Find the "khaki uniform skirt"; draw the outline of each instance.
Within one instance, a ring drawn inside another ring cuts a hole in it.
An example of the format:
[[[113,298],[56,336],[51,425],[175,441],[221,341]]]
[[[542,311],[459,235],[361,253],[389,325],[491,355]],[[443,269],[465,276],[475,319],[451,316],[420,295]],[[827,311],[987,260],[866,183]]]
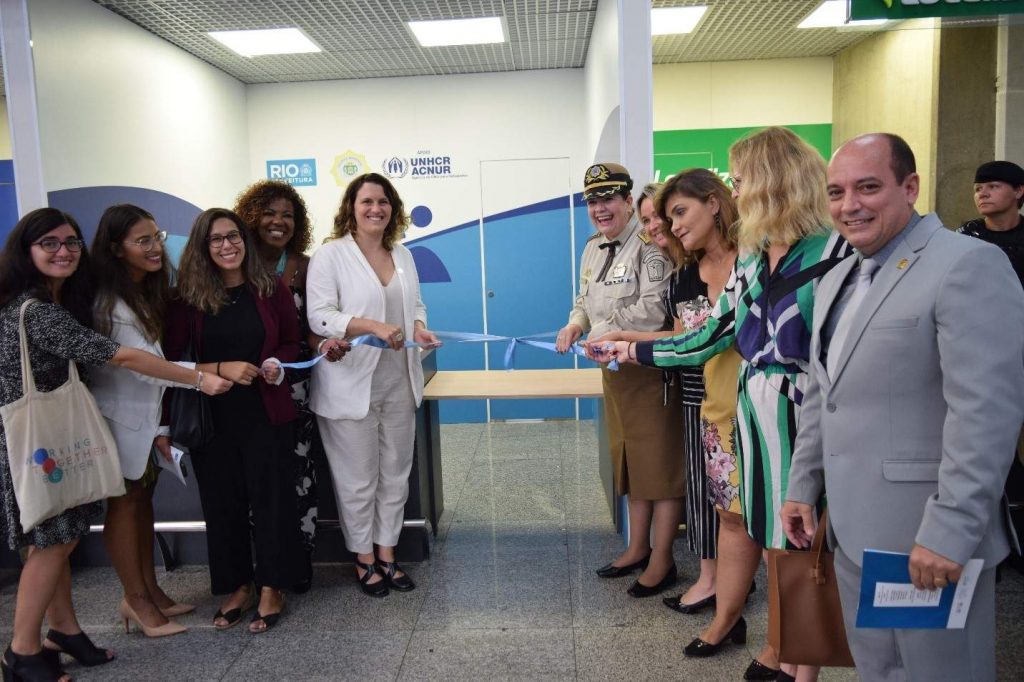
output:
[[[602,368],[605,417],[616,493],[638,500],[657,500],[685,497],[685,467],[682,404],[678,379],[669,388],[666,402],[662,371],[623,363],[617,372]]]

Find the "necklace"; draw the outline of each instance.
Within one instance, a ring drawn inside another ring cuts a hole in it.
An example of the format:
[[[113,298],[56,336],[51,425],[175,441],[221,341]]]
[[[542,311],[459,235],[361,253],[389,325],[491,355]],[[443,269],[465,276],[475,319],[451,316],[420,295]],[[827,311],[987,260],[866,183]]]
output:
[[[243,289],[245,284],[226,289],[228,295],[229,301],[229,305],[233,305],[237,303],[242,294]]]

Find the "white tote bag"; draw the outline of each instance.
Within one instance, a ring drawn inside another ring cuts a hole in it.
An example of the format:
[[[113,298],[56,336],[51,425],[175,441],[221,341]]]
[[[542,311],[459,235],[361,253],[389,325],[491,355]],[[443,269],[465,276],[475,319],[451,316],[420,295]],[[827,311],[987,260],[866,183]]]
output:
[[[31,368],[28,343],[24,322],[25,309],[35,300],[30,299],[21,306],[19,324],[23,397],[0,408],[4,426],[11,474],[23,532],[27,532],[42,522],[74,506],[126,494],[115,442],[93,396],[80,379],[75,363],[69,360],[69,377],[66,383],[51,392],[37,392]]]

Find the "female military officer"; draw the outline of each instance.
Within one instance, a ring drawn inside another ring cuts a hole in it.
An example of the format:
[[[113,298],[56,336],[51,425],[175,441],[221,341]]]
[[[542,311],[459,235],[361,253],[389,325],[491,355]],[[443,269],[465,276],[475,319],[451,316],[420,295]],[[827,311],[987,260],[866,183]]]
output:
[[[683,506],[684,476],[681,403],[677,385],[664,386],[661,373],[629,365],[616,372],[602,369],[606,419],[616,492],[629,497],[629,545],[623,554],[596,572],[603,578],[617,578],[645,569],[627,592],[636,598],[656,595],[678,579],[671,549]],[[665,317],[662,299],[672,268],[640,225],[630,193],[633,182],[626,168],[614,163],[597,163],[586,170],[583,197],[587,203],[589,217],[597,232],[586,242],[581,261],[579,291],[567,325],[559,332],[555,347],[563,353],[586,332],[591,339],[618,330],[664,331]]]

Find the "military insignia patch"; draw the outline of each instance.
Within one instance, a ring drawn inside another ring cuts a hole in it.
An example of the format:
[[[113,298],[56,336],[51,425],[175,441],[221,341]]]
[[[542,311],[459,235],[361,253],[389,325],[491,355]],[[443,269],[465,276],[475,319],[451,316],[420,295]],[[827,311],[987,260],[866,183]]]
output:
[[[646,263],[648,278],[650,282],[659,282],[664,279],[666,266],[665,261],[661,259],[651,259]]]
[[[588,172],[588,175],[591,180],[603,180],[609,178],[609,172],[607,168],[600,164],[598,164],[591,167]]]

